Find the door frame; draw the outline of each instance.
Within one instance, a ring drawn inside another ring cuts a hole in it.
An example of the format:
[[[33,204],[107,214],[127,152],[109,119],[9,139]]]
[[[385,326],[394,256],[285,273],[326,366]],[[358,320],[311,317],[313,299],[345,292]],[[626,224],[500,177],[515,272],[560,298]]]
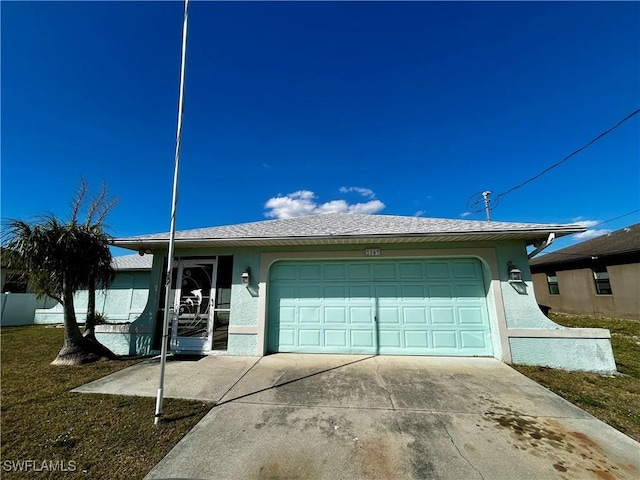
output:
[[[216,293],[217,267],[217,257],[202,259],[192,259],[186,258],[177,260],[177,267],[176,288],[172,291],[173,297],[171,335],[170,350],[176,352],[201,352],[203,353],[211,351],[213,344],[214,314],[215,297]],[[203,266],[201,265],[211,265],[211,283],[209,295],[209,302],[207,310],[207,336],[194,338],[190,337],[178,337],[178,322],[180,305],[180,301],[182,297],[182,286],[183,274],[185,267]]]

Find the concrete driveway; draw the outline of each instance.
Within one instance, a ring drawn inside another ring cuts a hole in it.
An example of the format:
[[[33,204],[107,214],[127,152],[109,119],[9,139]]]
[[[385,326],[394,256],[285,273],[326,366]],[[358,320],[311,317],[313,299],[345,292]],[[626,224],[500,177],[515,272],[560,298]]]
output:
[[[235,357],[206,357],[198,361],[172,361],[167,364],[166,395],[218,402],[211,412],[147,475],[147,479],[176,478],[213,479],[562,479],[640,479],[640,444],[581,410],[495,359],[467,358],[308,355],[279,354],[261,358]],[[158,363],[146,362],[79,388],[75,391],[156,396]]]

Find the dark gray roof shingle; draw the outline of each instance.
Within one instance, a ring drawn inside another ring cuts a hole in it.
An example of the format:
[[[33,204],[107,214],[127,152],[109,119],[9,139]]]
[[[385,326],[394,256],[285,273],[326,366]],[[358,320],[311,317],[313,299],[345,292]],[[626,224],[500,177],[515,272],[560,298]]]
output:
[[[636,224],[599,237],[576,244],[541,256],[533,259],[530,263],[531,266],[537,266],[570,262],[574,262],[584,259],[591,259],[595,257],[601,257],[631,253],[640,252],[640,223]]]

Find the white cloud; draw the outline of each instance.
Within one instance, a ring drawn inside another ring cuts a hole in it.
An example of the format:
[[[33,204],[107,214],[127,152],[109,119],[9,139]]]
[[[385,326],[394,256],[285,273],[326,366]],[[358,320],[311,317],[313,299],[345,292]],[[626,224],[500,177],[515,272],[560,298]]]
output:
[[[374,192],[370,189],[361,187],[344,187],[344,186],[339,189],[340,193],[347,193],[354,192],[359,194],[360,195],[370,199],[373,199],[375,196]]]
[[[280,195],[270,198],[265,204],[266,211],[265,216],[272,218],[289,218],[315,214],[336,213],[346,213],[373,214],[378,212],[385,208],[385,204],[378,200],[373,200],[363,203],[348,204],[345,200],[334,200],[323,203],[318,203],[313,192],[305,190],[301,190],[285,195]]]
[[[461,213],[460,216],[464,218],[469,216],[473,213],[471,212],[466,211],[466,212]]]
[[[415,218],[416,217],[420,217],[423,216],[426,212],[425,210],[420,210],[414,213]]]
[[[581,219],[584,217],[577,217],[572,220],[572,223],[578,225],[583,226],[588,228],[596,225],[600,223],[600,221],[596,220],[585,220]]]
[[[580,233],[574,234],[572,237],[573,239],[582,241],[587,240],[612,233],[610,229],[593,229]],[[601,223],[599,220],[586,220],[581,217],[577,217],[571,220],[573,224],[582,226],[588,228],[598,225]]]
[[[584,232],[574,234],[573,237],[574,239],[582,241],[590,239],[609,234],[612,231],[608,229],[595,229],[593,230],[588,230]]]

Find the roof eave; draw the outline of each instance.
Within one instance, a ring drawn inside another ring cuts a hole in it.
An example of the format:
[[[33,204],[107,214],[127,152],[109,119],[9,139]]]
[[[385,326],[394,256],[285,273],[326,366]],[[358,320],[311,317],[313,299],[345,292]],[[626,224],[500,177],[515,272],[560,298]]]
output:
[[[444,232],[417,234],[342,235],[326,235],[310,237],[256,237],[212,238],[177,238],[175,241],[178,246],[200,247],[231,246],[271,246],[338,245],[372,243],[399,243],[461,241],[521,240],[529,243],[545,239],[553,232],[558,237],[586,231],[585,227],[565,226],[551,229],[547,228],[539,229],[492,231],[458,232]],[[115,239],[114,245],[133,250],[165,248],[169,238],[155,238],[151,239],[137,238]]]

